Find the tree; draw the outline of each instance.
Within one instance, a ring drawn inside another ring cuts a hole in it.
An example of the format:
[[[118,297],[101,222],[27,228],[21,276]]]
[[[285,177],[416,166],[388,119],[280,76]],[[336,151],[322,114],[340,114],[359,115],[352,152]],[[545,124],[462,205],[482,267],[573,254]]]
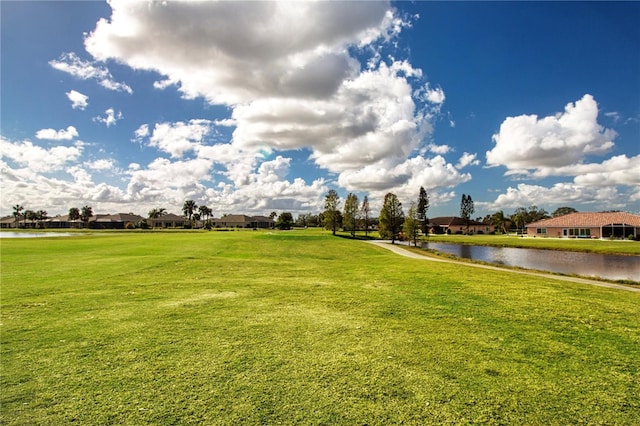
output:
[[[167,214],[166,209],[164,208],[154,208],[148,212],[148,217],[151,219],[156,219]]]
[[[25,222],[25,229],[26,227],[26,220],[28,220],[32,222],[32,223],[36,221],[37,219],[37,214],[35,211],[31,210],[26,210],[24,214]]]
[[[204,219],[202,220],[207,220],[212,214],[212,210],[206,206],[203,205],[198,207],[198,212],[199,210],[200,216]],[[207,224],[204,226],[208,225],[208,221]]]
[[[186,200],[183,205],[182,209],[183,213],[188,219],[190,226],[192,226],[192,217],[197,208],[197,206],[194,200]]]
[[[391,239],[393,245],[398,237],[403,225],[404,218],[404,214],[402,210],[402,205],[395,194],[391,193],[386,193],[383,206],[379,216],[379,231],[382,238]]]
[[[74,207],[73,207],[69,209],[68,218],[68,219],[70,222],[79,220],[80,218],[80,211],[78,208]]]
[[[505,224],[506,224],[508,220],[505,216],[503,211],[502,210],[497,212],[490,216],[490,223],[497,229],[505,234],[507,234],[507,232]]]
[[[294,222],[293,215],[289,212],[282,212],[275,223],[275,227],[281,230],[288,230],[292,228],[294,224]]]
[[[42,223],[43,220],[44,222],[47,218],[48,220],[48,212],[44,210],[38,210],[36,213],[36,220],[38,221],[38,225],[41,229],[42,228],[44,227]]]
[[[550,215],[553,217],[557,217],[567,215],[567,214],[579,212],[574,208],[570,207],[559,207]]]
[[[21,205],[17,205],[13,206],[13,214],[16,224],[16,229],[18,226],[19,218],[20,218],[23,211],[24,211],[24,207]]]
[[[429,199],[428,195],[426,191],[423,187],[420,187],[417,207],[416,212],[417,218],[420,222],[421,230],[424,235],[428,235],[428,223],[427,212],[429,208]]]
[[[347,197],[344,207],[343,222],[344,229],[347,231],[350,231],[352,238],[355,238],[355,234],[356,230],[359,211],[359,204],[357,195],[350,193]]]
[[[368,236],[369,220],[370,208],[368,200],[368,198],[365,194],[361,207],[361,217],[363,218],[364,222],[365,236]]]
[[[269,218],[272,220],[275,220],[278,215],[277,212],[273,211],[269,214]]]
[[[466,233],[469,234],[469,228],[471,217],[475,210],[474,206],[473,201],[470,195],[463,194],[462,196],[460,210],[460,217],[465,221],[466,225]]]
[[[406,235],[409,241],[413,241],[415,247],[417,245],[417,238],[423,222],[419,219],[417,206],[415,202],[412,202],[404,222],[403,228]]]
[[[536,206],[531,206],[528,208],[520,207],[516,209],[514,213],[511,217],[511,219],[516,225],[517,229],[524,229],[527,224],[538,221],[544,219],[549,218],[548,211],[547,213],[544,209],[540,209]]]
[[[519,234],[520,230],[524,228],[525,224],[527,223],[526,220],[527,212],[525,208],[520,207],[516,209],[513,215],[511,215],[511,219],[516,226],[516,229]]]
[[[87,205],[83,206],[80,212],[80,216],[79,218],[85,223],[85,227],[88,227],[88,223],[91,218],[93,215],[92,207],[91,207]]]
[[[336,230],[340,224],[341,216],[339,210],[340,199],[336,191],[332,189],[330,189],[325,197],[324,223],[326,229],[331,229],[334,236],[336,234]]]

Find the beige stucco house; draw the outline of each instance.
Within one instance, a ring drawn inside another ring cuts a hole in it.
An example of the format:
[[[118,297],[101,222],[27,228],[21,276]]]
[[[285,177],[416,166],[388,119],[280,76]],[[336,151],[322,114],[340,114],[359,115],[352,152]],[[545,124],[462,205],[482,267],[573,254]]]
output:
[[[621,212],[604,212],[600,213],[582,212],[577,212],[558,217],[542,220],[526,225],[527,232],[527,236],[532,237],[588,238],[628,238],[631,234],[636,240],[640,235],[640,215]]]

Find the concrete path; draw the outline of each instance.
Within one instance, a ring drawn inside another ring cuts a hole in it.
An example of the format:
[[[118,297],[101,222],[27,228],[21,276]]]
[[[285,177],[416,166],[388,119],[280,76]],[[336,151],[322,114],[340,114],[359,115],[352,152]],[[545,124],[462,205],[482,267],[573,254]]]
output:
[[[458,261],[450,259],[438,258],[426,254],[422,255],[405,249],[399,244],[393,244],[389,241],[369,240],[368,243],[390,250],[399,255],[415,259],[458,264],[479,268],[520,274],[571,282],[591,285],[640,293],[640,287],[629,286],[591,279],[581,278],[568,276],[549,274],[535,271],[511,269],[475,263]]]

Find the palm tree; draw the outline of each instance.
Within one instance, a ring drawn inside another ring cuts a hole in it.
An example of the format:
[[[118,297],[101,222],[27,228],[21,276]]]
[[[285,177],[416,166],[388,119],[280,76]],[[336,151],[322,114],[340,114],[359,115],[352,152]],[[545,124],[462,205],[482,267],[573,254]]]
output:
[[[18,205],[13,206],[13,214],[16,223],[18,222],[22,212],[24,209],[25,208],[21,205],[20,205],[16,204]],[[18,226],[19,225],[16,225],[16,229]]]
[[[200,214],[203,219],[208,219],[212,213],[212,210],[206,206],[203,205],[198,207],[198,210]]]
[[[155,208],[151,210],[150,210],[148,214],[149,218],[152,219],[156,219],[166,214],[166,209],[164,208]]]
[[[42,221],[46,221],[44,220],[48,219],[48,212],[44,210],[38,210],[36,213],[36,220],[38,221],[39,227],[43,228]]]
[[[191,221],[192,219],[193,213],[196,211],[197,207],[195,201],[191,200],[186,200],[183,205],[182,211],[186,217],[187,215],[190,225],[192,225]]]
[[[495,228],[499,230],[505,234],[507,234],[507,232],[505,228],[505,224],[508,220],[505,216],[503,211],[502,210],[495,213],[491,216],[491,221]]]

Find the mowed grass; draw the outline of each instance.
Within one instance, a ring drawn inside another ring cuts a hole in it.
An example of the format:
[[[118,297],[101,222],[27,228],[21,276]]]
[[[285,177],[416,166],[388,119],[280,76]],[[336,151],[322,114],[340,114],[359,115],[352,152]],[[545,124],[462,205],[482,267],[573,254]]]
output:
[[[346,424],[640,424],[640,294],[444,263],[408,259],[361,241],[337,238],[320,231],[238,232],[120,234],[1,241],[1,424]]]

